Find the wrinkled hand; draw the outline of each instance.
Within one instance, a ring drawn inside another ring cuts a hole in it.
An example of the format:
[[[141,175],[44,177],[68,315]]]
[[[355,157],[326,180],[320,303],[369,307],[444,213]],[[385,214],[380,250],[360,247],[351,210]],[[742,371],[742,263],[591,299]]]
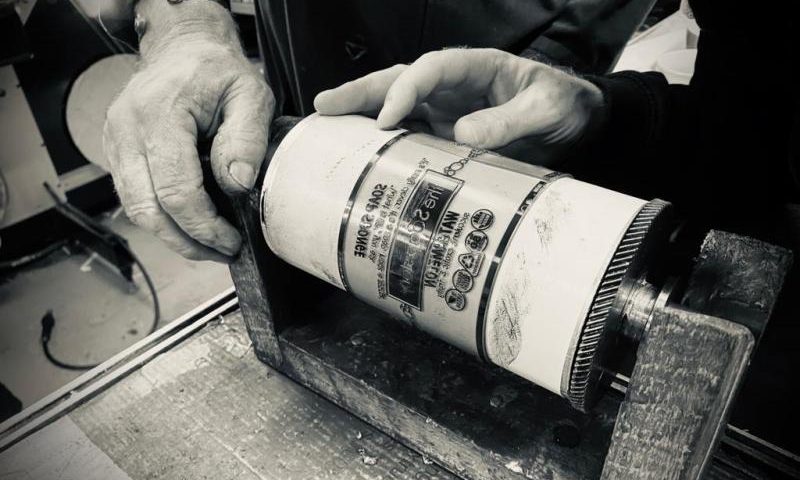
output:
[[[262,77],[243,55],[240,48],[213,42],[178,40],[174,46],[145,57],[144,66],[131,80],[108,111],[104,134],[104,147],[116,188],[126,213],[134,223],[158,236],[173,249],[190,259],[225,261],[239,250],[241,239],[239,233],[220,216],[203,186],[203,177],[197,149],[198,139],[212,138],[211,161],[213,173],[222,189],[230,193],[246,191],[252,187],[267,148],[267,132],[274,100]]]
[[[377,123],[380,128],[392,128],[405,119],[423,120],[437,135],[481,148],[494,149],[524,139],[537,148],[540,155],[552,156],[577,143],[597,117],[603,102],[602,92],[592,83],[546,65],[494,49],[449,49],[425,54],[411,65],[399,65],[373,73],[318,95],[313,103],[320,114],[331,115],[378,112]]]

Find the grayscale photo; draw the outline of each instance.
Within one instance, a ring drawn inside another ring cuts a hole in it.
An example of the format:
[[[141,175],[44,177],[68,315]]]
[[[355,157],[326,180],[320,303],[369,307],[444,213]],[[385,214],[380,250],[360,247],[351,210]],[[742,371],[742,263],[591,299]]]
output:
[[[800,3],[688,0],[0,0],[0,480],[800,480],[800,416],[797,409],[800,350]]]

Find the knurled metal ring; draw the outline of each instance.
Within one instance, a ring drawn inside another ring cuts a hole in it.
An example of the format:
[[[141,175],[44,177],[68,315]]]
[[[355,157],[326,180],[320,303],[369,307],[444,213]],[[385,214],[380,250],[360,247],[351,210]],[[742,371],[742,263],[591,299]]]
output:
[[[671,207],[668,202],[656,199],[644,205],[629,226],[618,246],[602,278],[594,297],[575,348],[571,361],[570,375],[562,388],[562,393],[576,409],[586,412],[593,402],[600,372],[596,365],[598,352],[602,351],[607,338],[607,325],[620,287],[625,279],[636,270],[641,270],[642,257],[637,258],[641,247],[651,232],[654,224]]]

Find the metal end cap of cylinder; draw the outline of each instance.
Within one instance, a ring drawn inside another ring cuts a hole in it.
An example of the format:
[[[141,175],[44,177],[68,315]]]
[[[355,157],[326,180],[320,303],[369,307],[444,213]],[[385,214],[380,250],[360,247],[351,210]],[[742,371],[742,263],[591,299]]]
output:
[[[592,302],[572,356],[569,378],[562,387],[562,395],[567,398],[573,407],[586,413],[596,401],[600,374],[598,362],[609,341],[609,324],[615,310],[620,288],[626,280],[642,275],[651,256],[652,248],[643,248],[643,246],[665,240],[669,230],[660,226],[670,222],[664,221],[669,217],[670,203],[656,199],[644,205],[629,226],[622,238],[601,280]]]

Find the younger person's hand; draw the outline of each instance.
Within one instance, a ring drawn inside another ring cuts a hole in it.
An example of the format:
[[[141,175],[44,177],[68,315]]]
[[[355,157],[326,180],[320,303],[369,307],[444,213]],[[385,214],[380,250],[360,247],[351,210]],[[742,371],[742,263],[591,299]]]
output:
[[[547,158],[576,144],[596,119],[603,102],[602,92],[592,83],[547,65],[493,49],[449,49],[425,54],[411,65],[399,65],[374,73],[319,94],[313,103],[321,115],[337,115],[355,113],[378,114],[377,123],[380,128],[392,128],[405,119],[425,121],[437,135],[481,148],[495,149],[523,139]]]

